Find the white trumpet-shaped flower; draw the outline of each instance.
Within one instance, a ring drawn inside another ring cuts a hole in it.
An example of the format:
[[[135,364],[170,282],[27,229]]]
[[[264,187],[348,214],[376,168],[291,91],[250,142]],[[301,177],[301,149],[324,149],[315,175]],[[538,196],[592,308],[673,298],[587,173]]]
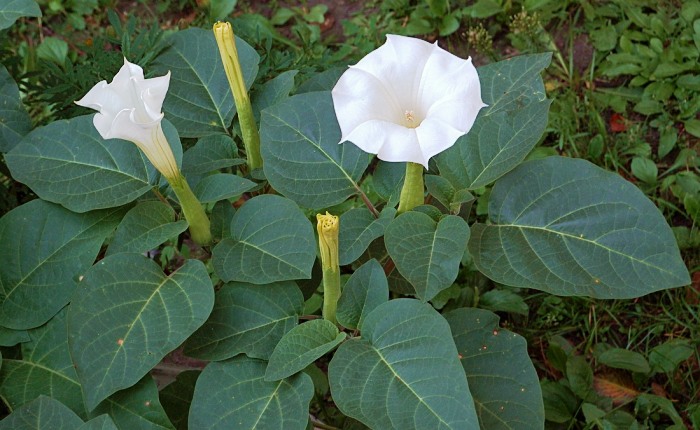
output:
[[[125,57],[124,64],[110,83],[103,81],[98,83],[80,100],[75,104],[100,111],[93,118],[94,126],[104,139],[117,138],[133,142],[140,148],[155,167],[169,180],[179,177],[179,171],[172,151],[162,131],[161,122],[163,115],[161,109],[169,86],[170,74],[145,80],[142,68],[135,64],[128,62]]]
[[[333,103],[342,134],[341,142],[350,141],[365,151],[376,154],[382,160],[394,162],[412,162],[421,164],[427,168],[429,159],[453,145],[458,138],[470,130],[480,109],[486,105],[482,101],[480,83],[476,70],[470,59],[462,59],[437,46],[419,39],[388,34],[386,43],[366,56],[342,75],[332,91]]]

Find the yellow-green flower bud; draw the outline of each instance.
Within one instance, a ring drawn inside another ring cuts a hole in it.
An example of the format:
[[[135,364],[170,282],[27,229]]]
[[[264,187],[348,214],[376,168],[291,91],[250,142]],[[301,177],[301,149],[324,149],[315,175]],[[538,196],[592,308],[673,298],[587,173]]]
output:
[[[326,212],[326,214],[317,214],[317,229],[319,237],[319,244],[323,273],[324,298],[323,309],[323,318],[337,324],[336,315],[337,302],[340,296],[340,283],[339,260],[338,256],[339,250],[339,217]]]
[[[221,57],[225,72],[233,94],[239,120],[243,142],[246,149],[248,166],[250,170],[262,167],[262,160],[260,152],[260,139],[251,104],[246,88],[237,50],[233,31],[230,22],[218,22],[212,27]]]

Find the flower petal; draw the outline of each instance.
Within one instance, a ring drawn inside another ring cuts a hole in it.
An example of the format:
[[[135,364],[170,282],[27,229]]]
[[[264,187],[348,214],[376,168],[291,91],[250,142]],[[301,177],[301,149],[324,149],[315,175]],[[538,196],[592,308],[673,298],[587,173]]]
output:
[[[424,166],[428,169],[428,160],[435,155],[453,146],[457,139],[466,133],[453,127],[448,123],[437,117],[429,117],[423,121],[416,131],[420,149],[425,160]]]
[[[482,102],[479,77],[470,59],[465,60],[455,56],[437,46],[426,63],[420,85],[420,105],[429,107],[425,116],[438,116],[440,120],[465,133],[471,128],[479,110],[486,105]]]
[[[392,95],[381,80],[364,70],[351,66],[341,77],[332,91],[332,98],[342,135],[341,141],[347,140],[347,135],[354,129],[364,122],[371,120],[382,120],[393,123],[397,123],[401,121],[400,115],[401,109]]]
[[[146,111],[151,118],[155,119],[161,116],[162,105],[168,91],[170,78],[170,71],[165,76],[158,77],[147,79],[141,82],[137,83],[137,87],[145,107]]]
[[[363,123],[357,127],[347,136],[347,140],[359,147],[366,152],[375,153],[381,160],[393,162],[413,162],[422,164],[426,167],[428,160],[424,157],[420,147],[419,140],[415,129],[408,128],[389,122],[378,120],[371,120]]]
[[[418,91],[423,69],[434,48],[432,44],[415,38],[393,35],[387,35],[387,42],[376,50],[371,52],[361,60],[354,67],[365,71],[379,79],[396,99],[402,113],[407,110],[417,110],[421,107],[416,104]]]

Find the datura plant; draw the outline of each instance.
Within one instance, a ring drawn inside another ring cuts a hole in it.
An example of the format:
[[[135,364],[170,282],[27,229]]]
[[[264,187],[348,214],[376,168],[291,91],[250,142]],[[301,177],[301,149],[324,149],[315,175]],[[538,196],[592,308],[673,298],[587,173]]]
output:
[[[500,327],[498,315],[479,307],[474,292],[485,283],[540,290],[554,295],[625,299],[690,283],[671,230],[656,207],[632,184],[581,159],[535,156],[532,151],[544,133],[550,104],[540,74],[550,63],[550,53],[519,56],[477,68],[432,43],[389,34],[386,44],[343,72],[328,70],[299,83],[291,70],[262,83],[257,76],[260,55],[222,23],[212,30],[194,28],[169,34],[166,49],[143,69],[127,61],[110,83],[101,82],[78,102],[98,111],[32,129],[16,86],[5,69],[0,69],[4,128],[0,126],[0,148],[13,178],[27,185],[38,197],[0,218],[0,342],[4,356],[0,370],[0,395],[12,413],[0,423],[0,428],[245,429],[369,428],[374,429],[543,429],[545,419],[541,388],[523,337]],[[480,212],[471,209],[477,195]]]

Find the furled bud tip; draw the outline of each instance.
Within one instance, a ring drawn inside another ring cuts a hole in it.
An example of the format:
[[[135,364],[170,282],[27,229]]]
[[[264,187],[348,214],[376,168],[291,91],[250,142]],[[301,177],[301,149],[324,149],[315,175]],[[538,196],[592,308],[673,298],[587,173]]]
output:
[[[338,271],[339,263],[338,255],[339,243],[338,239],[339,233],[339,217],[326,212],[326,214],[317,214],[317,229],[319,237],[319,245],[320,249],[322,266],[324,270]]]
[[[230,22],[217,22],[213,27],[214,34],[228,81],[232,91],[240,125],[242,138],[246,151],[248,168],[252,170],[262,167],[262,158],[260,152],[260,138],[247,91],[238,55],[234,34]]]

